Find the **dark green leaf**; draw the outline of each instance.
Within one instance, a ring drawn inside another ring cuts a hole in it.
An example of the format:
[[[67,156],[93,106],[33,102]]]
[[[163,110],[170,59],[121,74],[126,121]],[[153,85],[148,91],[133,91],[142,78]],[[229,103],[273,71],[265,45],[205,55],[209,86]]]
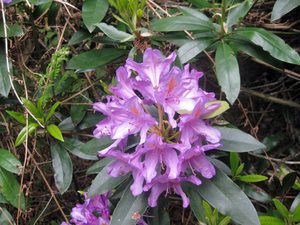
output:
[[[268,177],[261,175],[243,175],[245,176],[241,176],[237,178],[238,180],[246,182],[258,182],[263,181],[268,179]]]
[[[16,24],[12,25],[8,23],[6,23],[7,27],[7,37],[11,37],[16,36],[24,35],[22,28],[19,24]],[[0,37],[4,38],[5,37],[4,32],[3,22],[0,22]]]
[[[180,10],[183,14],[185,16],[189,16],[193,17],[198,18],[207,22],[212,25],[212,23],[210,19],[203,13],[192,8],[182,6],[181,5]]]
[[[68,44],[69,45],[74,45],[80,43],[90,37],[94,35],[85,30],[82,29],[78,31],[74,34],[73,35],[70,40]]]
[[[247,0],[245,1],[239,5],[240,6],[235,7],[229,11],[227,19],[227,26],[230,27],[238,21],[239,19],[244,17],[250,9],[254,2],[251,0]]]
[[[198,221],[205,222],[206,222],[205,217],[206,216],[204,212],[203,204],[202,203],[203,199],[201,197],[195,190],[190,187],[188,189],[188,196],[190,200],[190,206],[194,214],[198,220]]]
[[[240,77],[238,63],[235,55],[233,51],[230,46],[223,42],[221,42],[218,47],[216,53],[215,61],[216,65],[216,69],[218,81],[221,87],[222,87],[222,91],[226,94],[226,97],[232,105],[238,96],[240,89]]]
[[[96,177],[93,182],[89,190],[88,194],[88,198],[109,192],[111,190],[112,190],[120,184],[131,175],[129,173],[124,176],[113,177],[108,174],[107,173],[107,167],[110,165],[106,165]]]
[[[237,153],[235,152],[230,152],[230,165],[232,174],[236,176],[237,175],[239,174],[236,174],[236,171],[239,165],[239,157]]]
[[[65,149],[61,146],[58,144],[53,145],[55,146],[51,146],[51,152],[53,168],[55,172],[54,176],[55,182],[57,188],[60,192],[62,195],[68,189],[71,183],[72,179],[73,171],[73,167],[72,162],[69,155]]]
[[[80,149],[84,144],[84,143],[78,140],[74,139],[68,139],[61,143],[62,146],[73,154],[81,158],[88,160],[98,160],[98,157],[84,154],[83,152],[79,151]]]
[[[277,146],[278,146],[278,145],[286,135],[287,134],[281,133],[277,133],[279,134],[275,134],[265,138],[260,142],[263,143],[266,147],[266,152],[270,151],[271,150]],[[261,149],[262,150],[257,150],[253,153],[260,154],[264,153],[265,152]]]
[[[234,38],[230,38],[230,43],[237,48],[247,54],[251,56],[269,64],[278,68],[282,69],[283,67],[283,63],[280,61],[271,56],[269,52],[264,51],[262,47],[255,44],[247,39],[246,39],[242,37],[232,37]]]
[[[106,166],[111,163],[114,158],[110,157],[107,157],[103,158],[91,166],[86,172],[88,174],[92,174],[101,172],[102,169]]]
[[[92,127],[94,126],[105,118],[106,118],[106,116],[99,113],[87,112],[86,115],[78,126],[78,129],[82,130],[87,128]]]
[[[46,128],[51,135],[55,138],[63,142],[64,140],[62,134],[60,130],[56,125],[52,124],[51,124],[46,127]]]
[[[259,218],[261,225],[285,225],[285,222],[278,218],[269,216],[260,216]]]
[[[15,147],[19,146],[21,144],[25,141],[26,137],[27,130],[27,126],[25,126],[20,132],[15,142]],[[37,127],[40,125],[36,123],[32,123],[28,125],[28,135],[30,135],[36,128]]]
[[[58,126],[60,130],[74,130],[75,128],[75,126],[72,121],[71,117],[69,117],[67,118],[61,122]]]
[[[187,16],[175,16],[177,17],[172,17],[164,18],[154,22],[149,28],[150,30],[159,31],[178,31],[189,30],[210,31],[214,31],[215,29],[211,22],[206,21],[198,18]]]
[[[8,151],[4,149],[0,148],[0,167],[2,167],[8,171],[14,173],[18,174],[19,173],[22,171],[22,165],[18,159],[11,153]]]
[[[100,154],[97,152],[106,148],[111,145],[111,144],[115,142],[115,140],[113,140],[108,136],[104,136],[100,139],[94,138],[86,143],[80,149],[80,151],[88,155],[92,155],[97,156]]]
[[[214,41],[210,39],[205,39],[203,40],[192,40],[188,42],[182,46],[178,49],[178,55],[180,59],[182,64],[183,64],[194,58],[194,57],[200,53]]]
[[[61,102],[60,103],[59,101],[55,103],[50,109],[48,113],[46,119],[46,123],[48,121],[54,112]]]
[[[282,181],[283,185],[281,193],[284,194],[285,194],[285,193],[288,189],[294,185],[296,178],[296,172],[291,172],[293,173],[287,173],[289,174],[285,175]]]
[[[289,12],[298,6],[300,6],[300,4],[299,0],[277,0],[274,5],[271,17],[271,22],[272,22],[281,18],[281,17]]]
[[[276,199],[273,199],[274,205],[275,203],[276,208],[283,217],[283,218],[288,219],[288,217],[289,213],[287,209],[281,202]]]
[[[169,202],[167,197],[166,199],[162,194],[158,199],[157,202],[157,206],[155,207],[151,207],[149,210],[149,214],[147,214],[152,216],[146,217],[143,218],[147,220],[148,221],[146,221],[148,225],[170,225],[170,218],[169,214],[165,211],[165,208],[169,206]],[[148,210],[147,211],[148,213]]]
[[[6,110],[7,113],[19,122],[25,125],[26,125],[26,119],[23,113],[22,113],[11,111]]]
[[[241,188],[242,189],[244,190],[245,194],[254,199],[260,202],[269,204],[272,200],[269,194],[268,195],[265,191],[258,187],[253,184],[250,184],[252,185],[242,182],[237,182]]]
[[[82,120],[86,114],[88,112],[85,110],[89,108],[89,105],[82,105],[78,104],[80,105],[71,105],[70,113],[71,115],[72,120],[75,126],[77,126]],[[77,100],[76,103],[86,103],[86,100],[83,98]],[[89,114],[92,115],[94,114]],[[95,125],[94,123],[93,125]]]
[[[108,25],[105,23],[97,23],[99,24],[94,24],[98,27],[110,38],[114,40],[121,41],[125,40],[128,41],[133,41],[134,37],[134,36],[125,32],[119,30],[113,26],[112,25]]]
[[[4,203],[9,204],[9,203],[1,192],[0,190],[0,203]]]
[[[296,51],[286,44],[285,44],[283,40],[274,34],[265,30],[261,28],[249,27],[243,27],[235,30],[234,33],[238,35],[239,36],[243,37],[262,47],[264,50],[269,52],[273,57],[282,61],[294,64],[298,64],[299,66],[300,57]]]
[[[15,225],[16,224],[12,221],[14,221],[11,215],[5,208],[1,208],[0,213],[0,224],[3,225],[13,225],[11,224]]]
[[[137,196],[133,196],[130,187],[130,183],[121,198],[115,209],[110,222],[110,225],[133,225],[137,223],[139,219],[144,213],[148,206],[148,202],[147,200],[148,196],[148,192],[144,192]]]
[[[2,43],[0,45],[0,94],[5,97],[7,97],[11,88],[10,78],[8,74],[6,63],[6,58],[5,49]],[[12,66],[11,61],[9,61],[11,70],[10,71],[12,74]],[[0,29],[3,28],[3,23],[2,26]]]
[[[106,36],[101,36],[99,37],[91,38],[90,41],[98,43],[101,43],[107,45],[119,45],[120,43],[120,42],[110,38]]]
[[[244,152],[253,151],[259,149],[265,148],[265,146],[260,142],[250,135],[239,130],[239,129],[220,127],[213,127],[217,129],[221,132],[221,134],[222,138],[220,142],[223,146],[218,148],[218,149],[226,151],[240,152]]]
[[[300,215],[300,192],[295,199],[294,199],[292,204],[290,208],[290,212],[294,214],[295,215]]]
[[[67,69],[78,69],[82,70],[91,69],[104,65],[114,60],[127,53],[129,52],[127,50],[112,48],[108,48],[110,49],[101,49],[93,50],[80,54],[79,55],[72,58],[69,62],[67,66]]]
[[[9,203],[13,205],[14,207],[19,208],[18,206],[19,204],[19,197],[20,185],[17,180],[11,172],[9,172],[3,168],[1,166],[0,168],[0,190],[1,192]],[[20,208],[21,210],[25,210],[25,199],[24,194],[25,193],[21,192],[20,203]]]
[[[95,28],[95,24],[100,22],[104,17],[105,16],[108,9],[109,4],[107,0],[85,0],[83,4],[82,13],[82,15],[84,23],[90,32],[94,32],[93,31]]]
[[[216,174],[213,178],[209,179],[204,178],[199,175],[201,180],[202,180],[202,184],[198,186],[193,184],[190,184],[194,190],[200,194],[209,204],[216,208],[224,215],[231,216],[232,220],[240,224],[255,225],[259,224],[259,220],[255,209],[251,202],[241,189],[230,179],[220,170],[216,167]]]
[[[189,2],[201,9],[204,8],[214,8],[212,4],[207,1],[199,0],[189,0]]]

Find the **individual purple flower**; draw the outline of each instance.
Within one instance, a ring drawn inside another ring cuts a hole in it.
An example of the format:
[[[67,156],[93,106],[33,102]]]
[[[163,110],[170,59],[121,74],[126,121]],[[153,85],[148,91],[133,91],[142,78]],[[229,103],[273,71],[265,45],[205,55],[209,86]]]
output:
[[[180,185],[183,181],[188,181],[197,185],[201,185],[201,180],[195,176],[185,177],[179,177],[175,179],[169,179],[166,174],[161,175],[160,173],[151,183],[147,184],[144,186],[144,190],[147,191],[151,189],[151,193],[148,199],[148,202],[149,206],[154,207],[157,205],[157,200],[160,195],[163,191],[166,191],[166,195],[173,192],[181,196],[183,200],[183,206],[184,208],[188,207],[189,203],[189,199],[183,191]]]
[[[84,205],[77,204],[76,207],[73,208],[71,214],[72,220],[69,221],[78,225],[97,225],[98,218],[91,213]]]
[[[111,191],[104,194],[98,195],[91,198],[85,200],[86,209],[91,212],[95,212],[96,211],[101,213],[101,217],[106,218],[104,219],[109,219],[110,214],[109,212],[108,201],[108,197],[111,193]],[[85,192],[85,196],[87,195]]]

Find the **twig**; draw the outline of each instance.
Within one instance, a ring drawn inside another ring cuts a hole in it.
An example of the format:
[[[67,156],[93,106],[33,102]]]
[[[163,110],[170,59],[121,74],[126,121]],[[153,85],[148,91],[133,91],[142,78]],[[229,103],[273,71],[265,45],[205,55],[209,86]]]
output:
[[[6,214],[2,208],[1,206],[0,209],[4,216],[6,217],[7,221],[9,221],[10,224],[13,225],[13,224],[10,220],[8,216]]]
[[[283,159],[279,159],[268,157],[262,155],[256,154],[252,152],[248,152],[249,154],[256,157],[265,159],[270,160],[277,162],[279,162],[287,164],[298,165],[296,164],[300,165],[300,162],[298,161],[286,161]]]
[[[35,221],[33,225],[35,225],[38,221],[44,212],[47,208],[51,201],[53,197],[52,195],[51,197],[46,205],[38,217]]]

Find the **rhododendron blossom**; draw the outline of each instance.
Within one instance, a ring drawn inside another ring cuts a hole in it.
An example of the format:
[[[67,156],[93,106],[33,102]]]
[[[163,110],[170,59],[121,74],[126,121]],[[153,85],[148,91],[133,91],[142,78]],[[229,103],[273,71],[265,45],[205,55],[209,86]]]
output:
[[[149,48],[145,51],[142,64],[127,58],[126,64],[115,71],[119,82],[116,87],[111,86],[109,90],[114,96],[107,96],[107,103],[98,102],[94,104],[94,109],[108,116],[96,125],[94,132],[95,137],[109,136],[115,142],[105,149],[99,152],[99,156],[113,157],[118,159],[108,166],[107,173],[114,177],[121,176],[131,172],[134,180],[131,186],[132,195],[136,196],[145,191],[151,191],[148,201],[150,207],[157,206],[157,200],[162,192],[175,193],[181,196],[183,200],[183,207],[188,207],[189,200],[180,185],[184,180],[201,186],[201,181],[197,176],[196,171],[209,180],[215,175],[215,169],[206,156],[206,151],[220,147],[221,133],[209,124],[208,115],[219,107],[221,103],[208,103],[215,100],[215,93],[209,93],[199,88],[198,81],[204,74],[195,70],[189,71],[189,65],[185,66],[183,72],[178,66],[170,67],[176,57],[175,51],[168,57],[163,60],[160,51]],[[140,136],[139,144],[133,149],[126,151],[126,146],[129,136]]]

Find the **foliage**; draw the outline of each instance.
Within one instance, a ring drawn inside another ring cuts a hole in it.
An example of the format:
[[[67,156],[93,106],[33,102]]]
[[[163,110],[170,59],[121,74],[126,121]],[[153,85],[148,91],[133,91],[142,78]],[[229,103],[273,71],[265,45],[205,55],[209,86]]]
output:
[[[295,37],[289,39],[295,30],[287,29],[290,33],[274,31],[271,27],[283,23],[300,5],[296,0],[278,0],[271,6],[269,15],[272,26],[263,26],[251,21],[255,6],[262,7],[261,1],[243,0],[189,0],[189,7],[182,1],[172,8],[146,0],[90,0],[71,2],[56,0],[0,0],[2,10],[0,36],[3,40],[0,45],[0,134],[2,139],[0,151],[0,224],[60,224],[64,221],[68,222],[71,212],[72,222],[76,224],[76,203],[83,198],[73,193],[85,188],[85,208],[104,195],[109,204],[110,224],[172,224],[178,208],[189,206],[192,216],[184,218],[186,222],[213,225],[240,224],[254,225],[281,224],[294,225],[300,223],[299,167],[296,161],[300,160],[298,149],[299,133],[291,131],[297,129],[297,112],[281,106],[280,112],[284,128],[278,129],[278,123],[271,129],[266,118],[258,133],[258,127],[269,107],[261,107],[262,103],[258,101],[248,103],[241,86],[247,87],[252,77],[245,72],[245,55],[277,71],[289,72],[289,78],[298,77],[300,56],[292,47]],[[166,152],[160,149],[160,158],[156,159],[146,146],[153,136],[160,137]],[[198,81],[202,73],[194,69],[190,73],[188,62],[193,69],[207,56],[206,64],[211,74]],[[171,165],[178,158],[187,157],[186,167],[178,162],[178,177],[171,177]],[[264,110],[261,117],[255,119],[247,117],[257,105]],[[286,77],[275,81],[284,89],[287,85],[291,91],[298,83],[291,82],[285,85]],[[143,178],[140,194],[134,192],[137,180]],[[94,212],[90,218],[99,220],[104,216]],[[156,164],[147,171],[145,164],[156,160]],[[160,187],[154,185],[159,176],[164,177]],[[162,98],[163,91],[168,92],[163,102],[155,101]],[[230,115],[241,114],[241,108],[244,114],[232,120]],[[182,124],[190,118],[191,122],[186,127]],[[291,96],[281,91],[279,97]],[[246,102],[250,106],[245,110],[242,104]],[[192,150],[196,151],[188,156],[183,154]],[[37,198],[41,202],[42,208],[37,207]],[[267,88],[274,84],[265,80]],[[151,170],[155,178],[147,178]],[[149,57],[149,48],[156,49]],[[149,74],[159,78],[154,82]],[[296,103],[297,92],[291,99]],[[47,195],[39,195],[46,188]],[[142,128],[136,123],[144,121]],[[253,89],[259,88],[257,80]],[[199,109],[200,99],[205,99]],[[184,102],[184,106],[172,106]],[[155,86],[151,82],[164,84]],[[52,214],[58,209],[57,215]]]

